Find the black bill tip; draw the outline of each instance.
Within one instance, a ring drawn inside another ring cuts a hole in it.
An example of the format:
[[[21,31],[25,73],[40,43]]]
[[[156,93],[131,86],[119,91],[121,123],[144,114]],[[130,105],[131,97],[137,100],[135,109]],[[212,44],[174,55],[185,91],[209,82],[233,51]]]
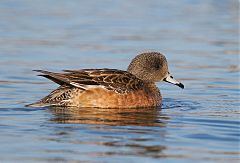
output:
[[[184,85],[181,83],[177,83],[176,85],[183,89],[184,89]]]

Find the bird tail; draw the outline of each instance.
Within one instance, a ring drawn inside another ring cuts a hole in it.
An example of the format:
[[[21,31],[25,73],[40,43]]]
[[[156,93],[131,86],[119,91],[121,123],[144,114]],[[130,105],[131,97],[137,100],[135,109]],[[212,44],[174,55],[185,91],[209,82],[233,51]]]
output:
[[[45,103],[44,103],[40,101],[37,102],[25,105],[25,107],[47,107],[52,105],[53,104]]]

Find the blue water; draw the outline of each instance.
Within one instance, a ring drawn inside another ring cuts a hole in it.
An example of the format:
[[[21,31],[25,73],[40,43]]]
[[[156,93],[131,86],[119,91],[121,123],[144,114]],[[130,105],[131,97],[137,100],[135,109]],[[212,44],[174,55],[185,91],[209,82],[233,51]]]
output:
[[[141,0],[104,1],[50,0],[33,1],[29,0],[0,0],[0,7],[0,150],[0,162],[126,162],[238,162],[240,158],[240,116],[239,108],[240,104],[239,43],[239,2],[235,0],[226,1],[222,0],[145,1]],[[184,91],[167,83],[157,83],[163,97],[163,108],[141,109],[102,109],[26,108],[24,105],[34,102],[48,94],[52,90],[58,86],[45,78],[37,77],[33,69],[42,69],[54,71],[60,71],[64,69],[99,68],[116,68],[125,70],[132,58],[142,51],[159,51],[165,54],[168,60],[171,74],[185,85]]]

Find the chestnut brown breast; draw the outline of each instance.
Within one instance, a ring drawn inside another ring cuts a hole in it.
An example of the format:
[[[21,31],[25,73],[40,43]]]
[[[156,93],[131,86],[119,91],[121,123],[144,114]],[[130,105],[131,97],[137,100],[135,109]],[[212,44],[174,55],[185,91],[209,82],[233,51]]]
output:
[[[160,106],[161,104],[161,95],[159,91],[155,92],[157,91],[152,92],[151,90],[145,90],[145,89],[122,94],[107,90],[103,88],[93,88],[95,89],[90,89],[83,92],[77,95],[73,100],[74,105],[81,107],[90,107],[111,108],[130,108],[143,107]]]

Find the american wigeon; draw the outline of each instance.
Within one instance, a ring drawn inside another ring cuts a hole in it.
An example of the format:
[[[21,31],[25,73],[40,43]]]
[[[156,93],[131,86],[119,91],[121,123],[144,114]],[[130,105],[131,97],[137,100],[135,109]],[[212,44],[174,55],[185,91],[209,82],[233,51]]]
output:
[[[39,75],[45,77],[60,85],[57,89],[53,91],[47,96],[35,103],[27,105],[33,107],[58,106],[94,107],[105,108],[127,108],[146,107],[161,106],[162,100],[160,91],[155,84],[155,82],[164,81],[174,84],[184,89],[184,85],[173,78],[168,70],[168,65],[165,56],[158,52],[147,52],[138,55],[132,60],[126,71],[114,69],[93,69],[71,70],[64,70],[64,73],[58,73],[41,70],[34,70],[43,74]]]

